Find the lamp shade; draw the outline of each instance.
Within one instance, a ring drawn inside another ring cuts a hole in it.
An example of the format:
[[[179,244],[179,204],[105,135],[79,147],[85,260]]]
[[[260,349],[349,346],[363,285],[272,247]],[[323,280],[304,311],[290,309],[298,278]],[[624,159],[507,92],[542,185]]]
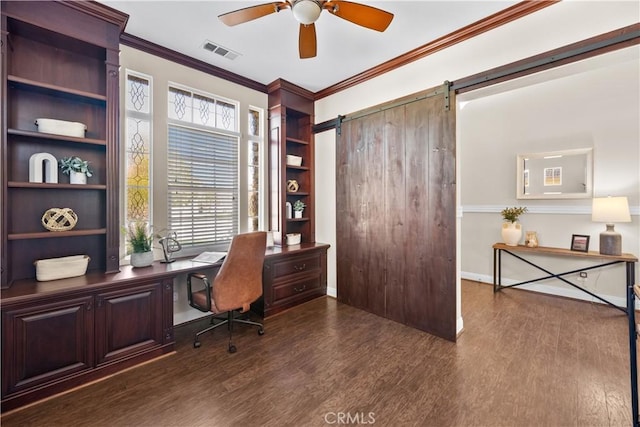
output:
[[[602,222],[610,224],[624,222],[631,222],[630,214],[627,197],[604,197],[602,198],[593,198],[592,209],[592,221],[597,222]]]

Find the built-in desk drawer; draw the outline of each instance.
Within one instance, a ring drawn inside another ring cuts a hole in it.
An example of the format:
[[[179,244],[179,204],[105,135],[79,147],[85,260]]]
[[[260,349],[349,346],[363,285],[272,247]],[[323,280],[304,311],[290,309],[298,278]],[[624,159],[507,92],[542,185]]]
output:
[[[290,298],[296,298],[302,294],[312,292],[320,289],[322,284],[321,276],[317,275],[304,280],[298,280],[275,285],[272,288],[272,300],[273,304],[283,303]]]
[[[281,260],[273,263],[273,276],[274,280],[293,274],[296,274],[321,269],[321,254],[317,252],[314,253],[296,256]]]

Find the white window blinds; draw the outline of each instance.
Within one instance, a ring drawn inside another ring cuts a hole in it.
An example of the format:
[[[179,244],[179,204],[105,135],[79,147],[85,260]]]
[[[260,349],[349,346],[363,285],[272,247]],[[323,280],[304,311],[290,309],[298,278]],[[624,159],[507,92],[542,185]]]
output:
[[[177,238],[183,246],[209,246],[229,243],[234,235],[238,233],[238,150],[239,138],[209,131],[203,131],[169,124],[168,159],[167,177],[168,181],[168,228],[177,233]]]

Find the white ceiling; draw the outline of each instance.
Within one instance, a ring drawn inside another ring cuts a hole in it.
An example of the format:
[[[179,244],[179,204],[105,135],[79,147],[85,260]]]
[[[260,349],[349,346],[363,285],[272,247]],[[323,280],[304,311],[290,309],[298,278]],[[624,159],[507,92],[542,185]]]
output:
[[[263,1],[221,1],[217,0],[195,1],[133,0],[99,2],[130,15],[125,32],[263,84],[268,84],[279,78],[286,80],[314,92],[319,91],[401,55],[519,2],[517,1],[481,1],[477,0],[459,1],[360,1],[395,14],[394,18],[387,30],[381,33],[358,26],[323,11],[316,24],[317,42],[317,57],[301,60],[298,56],[298,25],[289,9],[232,27],[227,27],[216,17],[220,14],[267,2]],[[241,54],[234,61],[201,48],[207,40]]]

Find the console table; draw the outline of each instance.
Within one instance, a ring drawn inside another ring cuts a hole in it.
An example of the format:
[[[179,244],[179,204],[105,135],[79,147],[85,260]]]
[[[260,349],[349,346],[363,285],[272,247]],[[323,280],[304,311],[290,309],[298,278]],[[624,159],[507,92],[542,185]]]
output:
[[[533,248],[521,245],[511,246],[501,243],[495,243],[493,247],[493,281],[494,293],[503,289],[536,282],[551,278],[555,278],[580,290],[605,303],[625,313],[628,321],[630,363],[632,413],[634,426],[639,426],[638,401],[637,363],[636,339],[637,335],[635,316],[635,295],[633,287],[635,283],[635,265],[638,261],[637,257],[631,254],[622,254],[618,256],[603,255],[595,251],[581,252],[561,248],[545,247],[539,247]],[[618,264],[625,264],[626,272],[626,307],[620,307],[563,277],[572,274],[597,268],[611,266]],[[509,285],[502,285],[502,256],[503,252],[547,274],[538,278],[524,281]],[[537,255],[581,258],[588,259],[597,263],[595,265],[559,273],[554,273],[524,257],[527,255]]]

